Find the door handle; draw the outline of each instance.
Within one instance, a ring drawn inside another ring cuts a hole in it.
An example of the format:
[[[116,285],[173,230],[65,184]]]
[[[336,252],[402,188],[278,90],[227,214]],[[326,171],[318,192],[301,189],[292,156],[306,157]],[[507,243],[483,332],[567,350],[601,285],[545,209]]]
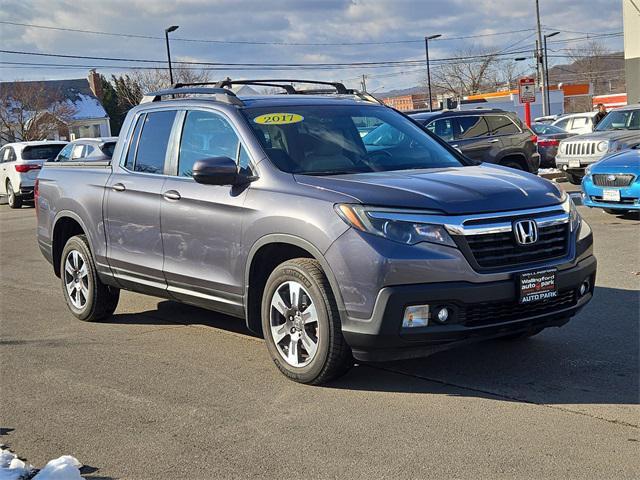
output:
[[[179,200],[181,199],[181,195],[177,191],[173,190],[169,190],[163,194],[163,197],[168,200]]]
[[[499,142],[499,139],[491,139],[493,140],[489,140],[488,143],[495,143]]]
[[[121,183],[117,183],[112,186],[112,190],[115,191],[121,192],[126,190],[126,187]]]

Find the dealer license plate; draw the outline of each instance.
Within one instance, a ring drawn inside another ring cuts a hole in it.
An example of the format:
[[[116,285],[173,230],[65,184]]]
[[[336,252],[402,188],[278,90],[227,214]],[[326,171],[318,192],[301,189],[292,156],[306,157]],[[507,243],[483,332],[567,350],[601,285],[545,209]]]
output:
[[[569,168],[579,168],[581,167],[580,160],[569,160]]]
[[[518,276],[519,294],[519,300],[521,304],[526,304],[553,298],[558,296],[556,280],[556,269],[547,269],[543,270],[523,273]]]
[[[620,195],[620,191],[615,189],[604,189],[603,192],[603,199],[604,201],[615,202],[620,202],[621,198]]]

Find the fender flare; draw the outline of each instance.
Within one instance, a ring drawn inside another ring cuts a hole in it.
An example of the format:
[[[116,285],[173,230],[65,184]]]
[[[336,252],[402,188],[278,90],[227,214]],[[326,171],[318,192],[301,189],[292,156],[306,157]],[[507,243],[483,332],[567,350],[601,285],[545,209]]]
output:
[[[343,323],[347,316],[345,305],[335,276],[329,264],[324,257],[323,253],[314,245],[310,242],[300,237],[289,234],[269,234],[262,237],[255,242],[250,249],[247,258],[244,277],[245,291],[243,300],[245,312],[247,313],[246,318],[247,327],[249,327],[249,307],[248,303],[250,282],[249,278],[251,266],[256,253],[261,247],[275,243],[283,243],[292,245],[303,249],[310,253],[313,258],[319,262],[328,280],[335,298],[341,319]]]

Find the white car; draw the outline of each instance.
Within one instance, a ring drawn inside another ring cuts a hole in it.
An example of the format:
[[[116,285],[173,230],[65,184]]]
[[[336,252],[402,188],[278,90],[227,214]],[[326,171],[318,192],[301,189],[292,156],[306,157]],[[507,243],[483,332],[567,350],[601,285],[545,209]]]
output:
[[[587,112],[564,115],[551,123],[551,125],[556,126],[570,133],[578,134],[591,133],[595,127],[595,119],[597,112],[593,112]]]
[[[4,197],[11,208],[21,208],[23,201],[28,201],[33,199],[35,181],[43,163],[54,159],[67,142],[49,141],[30,141],[5,144],[0,150],[0,196]]]

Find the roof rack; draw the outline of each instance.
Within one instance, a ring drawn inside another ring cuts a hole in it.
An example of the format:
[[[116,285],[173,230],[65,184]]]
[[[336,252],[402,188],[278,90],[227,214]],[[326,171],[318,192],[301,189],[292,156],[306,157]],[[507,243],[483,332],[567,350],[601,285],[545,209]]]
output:
[[[216,82],[176,83],[171,88],[149,93],[144,96],[141,103],[145,103],[161,101],[161,97],[170,95],[175,98],[175,95],[188,94],[197,94],[214,95],[218,101],[236,105],[245,105],[230,88],[234,85],[252,85],[279,88],[283,89],[285,94],[325,94],[352,95],[369,102],[381,104],[383,103],[368,93],[346,88],[343,83],[311,80],[287,79],[277,79],[233,80],[229,78]],[[320,88],[314,89],[297,89],[291,84],[298,83],[316,85],[329,86],[333,89]]]
[[[240,99],[236,97],[235,93],[228,89],[222,88],[213,88],[193,87],[197,84],[184,84],[176,83],[171,88],[149,93],[144,95],[140,103],[160,102],[162,97],[171,95],[173,97],[177,94],[195,94],[214,95],[216,99],[221,102],[237,105],[244,105]]]

